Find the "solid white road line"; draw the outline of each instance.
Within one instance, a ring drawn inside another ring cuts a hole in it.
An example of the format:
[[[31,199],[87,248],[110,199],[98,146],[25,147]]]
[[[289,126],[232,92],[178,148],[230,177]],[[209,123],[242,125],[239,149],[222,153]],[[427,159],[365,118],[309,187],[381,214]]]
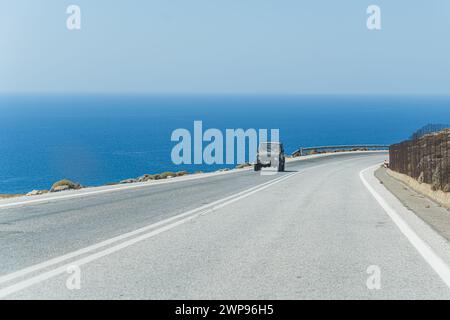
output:
[[[313,169],[320,168],[329,164],[322,164],[315,166],[309,167],[301,172],[297,172],[274,179],[221,199],[161,221],[98,243],[75,251],[43,262],[17,271],[0,277],[0,284],[25,276],[29,274],[55,265],[105,247],[134,236],[138,237],[122,242],[114,246],[99,252],[90,255],[76,261],[72,262],[29,279],[20,282],[0,290],[0,299],[17,291],[67,271],[67,267],[74,265],[78,265],[87,263],[143,240],[154,236],[160,233],[173,228],[179,225],[206,213],[219,209],[227,205],[256,193],[293,176]],[[337,162],[342,163],[354,161],[354,158]],[[149,232],[141,235],[140,234],[145,232]],[[155,228],[162,227],[159,229]]]
[[[372,166],[361,171],[359,175],[364,185],[385,211],[392,220],[425,260],[439,276],[450,289],[450,269],[448,265],[434,252],[432,248],[419,237],[400,216],[382,197],[369,183],[363,175],[368,171],[374,171],[379,165]]]
[[[261,191],[292,177],[301,172],[295,172],[270,181],[223,199],[165,220],[140,229],[141,234],[143,229],[153,228],[157,225],[165,224],[162,227],[140,235],[131,239],[90,255],[30,278],[16,283],[15,284],[0,290],[0,298],[3,298],[11,294],[38,283],[63,273],[67,271],[68,267],[75,265],[80,266],[93,261],[139,242],[147,239],[178,226],[207,213],[211,212]],[[14,279],[50,266],[55,264],[91,251],[110,243],[126,238],[123,235],[106,241],[48,261],[39,264],[28,268],[26,268],[0,278],[0,283]],[[129,236],[136,234],[138,230],[125,234]],[[169,223],[178,218],[176,222]],[[187,218],[179,219],[187,215]]]
[[[115,243],[123,240],[166,224],[178,219],[194,214],[199,211],[203,212],[209,208],[213,207],[237,197],[244,195],[249,192],[286,177],[287,176],[282,176],[276,179],[268,181],[237,193],[201,206],[177,215],[143,227],[123,234],[103,241],[98,243],[75,251],[49,260],[0,277],[0,284],[39,270],[65,261]]]
[[[220,208],[221,204],[235,198],[243,196],[247,193],[284,178],[285,176],[280,177],[263,183],[229,196],[204,205],[164,220],[160,221],[126,233],[84,248],[72,252],[37,264],[0,277],[0,284],[22,277],[26,275],[65,261],[91,252],[93,251],[140,234],[142,233],[164,225],[176,220],[197,213],[195,212],[204,211],[212,207],[216,209]],[[310,167],[299,173],[301,173],[328,165],[326,164],[319,165]],[[355,160],[352,159],[336,162],[339,163],[343,163],[353,161]]]

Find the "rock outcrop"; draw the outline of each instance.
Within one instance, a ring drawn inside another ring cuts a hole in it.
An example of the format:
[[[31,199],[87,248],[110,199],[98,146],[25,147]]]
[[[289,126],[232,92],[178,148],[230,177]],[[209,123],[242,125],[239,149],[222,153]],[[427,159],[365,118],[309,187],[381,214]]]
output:
[[[137,178],[131,178],[123,180],[118,183],[123,184],[124,184],[140,182],[145,182],[153,180],[157,180],[166,179],[170,178],[183,176],[189,174],[187,171],[180,171],[178,172],[165,172],[158,174],[145,174]]]
[[[78,183],[76,183],[67,179],[63,179],[53,184],[50,190],[50,192],[58,192],[62,191],[71,190],[81,189],[83,187]]]
[[[31,196],[40,195],[50,192],[47,190],[33,190],[29,192],[25,195],[27,196]]]

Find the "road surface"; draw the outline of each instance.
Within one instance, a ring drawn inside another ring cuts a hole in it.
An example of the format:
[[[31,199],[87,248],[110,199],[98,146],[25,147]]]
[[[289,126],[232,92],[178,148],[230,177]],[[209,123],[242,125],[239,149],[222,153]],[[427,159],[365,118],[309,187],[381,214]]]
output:
[[[205,178],[95,194],[74,198],[0,208],[0,297],[7,299],[289,299],[403,299],[450,298],[449,288],[400,230],[360,180],[360,171],[386,160],[386,153],[362,153],[331,156],[286,164],[286,172],[275,175],[264,175],[248,170]],[[368,267],[379,271],[379,289],[367,286]]]

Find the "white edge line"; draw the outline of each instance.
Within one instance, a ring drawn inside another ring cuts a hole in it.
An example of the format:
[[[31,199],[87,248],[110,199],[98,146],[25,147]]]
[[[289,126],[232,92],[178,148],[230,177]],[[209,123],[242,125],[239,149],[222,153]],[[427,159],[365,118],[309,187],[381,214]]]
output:
[[[423,241],[387,202],[367,181],[363,175],[368,171],[373,170],[380,165],[375,166],[372,166],[361,171],[359,175],[364,185],[385,211],[405,236],[416,249],[424,259],[433,269],[450,289],[450,268],[433,250],[428,244]]]
[[[122,249],[174,228],[179,225],[183,224],[197,217],[206,213],[206,212],[202,211],[198,213],[166,225],[156,230],[154,230],[113,246],[80,259],[30,278],[19,282],[15,284],[0,290],[0,298],[4,298],[9,295],[24,289],[28,287],[54,277],[67,271],[67,268],[74,265],[79,266],[83,265],[118,251]],[[301,172],[296,172],[271,181],[269,183],[258,186],[258,188],[246,193],[233,198],[210,209],[207,212],[212,212],[225,206],[247,197],[268,188],[300,173]]]
[[[201,206],[168,218],[157,222],[123,234],[100,242],[96,244],[77,250],[72,252],[46,261],[0,277],[0,284],[39,270],[75,257],[88,253],[92,251],[131,237],[169,223],[200,211],[204,211],[211,207],[217,206],[234,198],[239,197],[247,193],[284,178],[287,176],[282,176],[277,178],[252,187],[226,197]]]
[[[211,207],[219,208],[220,204],[236,197],[239,197],[253,190],[281,179],[287,176],[283,176],[278,178],[270,180],[237,193],[215,201],[163,220],[120,235],[100,242],[95,244],[69,253],[61,256],[50,259],[41,263],[36,264],[0,277],[0,284],[4,283],[37,271],[65,261],[101,248],[150,230],[173,221],[195,213],[199,211],[203,211]],[[322,164],[320,165],[312,166],[298,173],[304,172],[327,165],[328,164]],[[352,161],[352,159],[341,161],[343,162]]]
[[[16,202],[0,204],[0,209],[32,204],[47,202],[54,202],[59,200],[63,200],[73,198],[88,196],[98,194],[121,191],[131,189],[142,188],[167,184],[171,183],[188,181],[214,177],[222,175],[235,173],[249,171],[248,167],[247,168],[240,169],[218,172],[205,173],[200,175],[193,174],[183,179],[179,179],[175,178],[161,181],[141,182],[125,185],[121,185],[119,184],[107,189],[87,191],[73,194],[69,194],[61,195],[50,197],[42,197],[44,198],[25,200]],[[99,187],[92,187],[95,188],[101,188],[106,186],[101,186]],[[70,190],[65,192],[71,192]]]

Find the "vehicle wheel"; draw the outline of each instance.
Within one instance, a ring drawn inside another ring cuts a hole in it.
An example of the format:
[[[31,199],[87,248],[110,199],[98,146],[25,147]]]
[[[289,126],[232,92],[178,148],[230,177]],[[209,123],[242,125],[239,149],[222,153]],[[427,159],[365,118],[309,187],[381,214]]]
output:
[[[285,169],[285,162],[280,159],[279,161],[278,168],[278,172],[283,172]]]
[[[254,167],[254,171],[260,171],[261,169],[260,165],[259,164],[255,164]]]

